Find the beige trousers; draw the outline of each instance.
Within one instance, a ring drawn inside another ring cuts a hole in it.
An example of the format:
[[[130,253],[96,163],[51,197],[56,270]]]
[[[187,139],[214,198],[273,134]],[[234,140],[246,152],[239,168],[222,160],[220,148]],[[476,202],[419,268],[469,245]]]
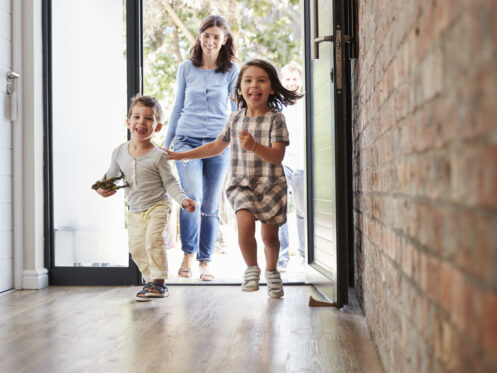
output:
[[[135,213],[129,211],[128,219],[129,250],[133,259],[146,281],[150,282],[157,279],[167,279],[168,275],[168,267],[165,241],[164,236],[168,221],[171,208],[169,201],[161,201],[144,211]]]

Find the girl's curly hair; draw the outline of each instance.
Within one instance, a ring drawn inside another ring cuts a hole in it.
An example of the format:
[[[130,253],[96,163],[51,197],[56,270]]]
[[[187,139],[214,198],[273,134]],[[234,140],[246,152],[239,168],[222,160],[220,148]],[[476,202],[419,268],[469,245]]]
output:
[[[248,107],[241,93],[241,85],[244,73],[248,67],[253,66],[263,69],[268,75],[271,85],[271,89],[275,92],[269,95],[267,104],[272,110],[279,111],[283,110],[283,106],[293,105],[297,100],[303,97],[303,95],[295,91],[290,91],[283,86],[273,65],[266,61],[261,59],[254,59],[247,62],[240,71],[235,87],[235,91],[234,98],[239,109]]]

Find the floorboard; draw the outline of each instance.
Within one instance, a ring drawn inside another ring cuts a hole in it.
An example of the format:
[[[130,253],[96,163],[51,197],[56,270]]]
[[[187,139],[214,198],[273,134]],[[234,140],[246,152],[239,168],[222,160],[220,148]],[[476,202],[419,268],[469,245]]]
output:
[[[238,286],[169,286],[170,297],[146,303],[135,302],[134,297],[139,287],[52,287],[36,291],[17,291],[0,296],[0,372],[144,372],[255,373],[382,372],[382,368],[370,339],[363,316],[355,309],[346,307],[341,310],[323,307],[313,308],[308,306],[309,295],[317,295],[312,286],[286,286],[284,299],[268,299],[265,286],[252,293],[243,293]]]

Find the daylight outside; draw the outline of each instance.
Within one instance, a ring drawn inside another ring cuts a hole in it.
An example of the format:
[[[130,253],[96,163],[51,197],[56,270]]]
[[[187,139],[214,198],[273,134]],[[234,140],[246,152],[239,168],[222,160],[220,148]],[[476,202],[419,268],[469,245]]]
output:
[[[143,4],[144,94],[154,96],[159,100],[164,111],[164,126],[154,139],[155,145],[162,146],[167,129],[167,124],[175,97],[176,76],[178,65],[190,56],[190,50],[196,39],[201,22],[206,16],[214,14],[224,17],[235,42],[237,63],[240,68],[247,60],[259,58],[269,61],[278,69],[292,61],[302,65],[302,39],[301,6],[300,0],[226,0],[213,1],[191,0],[178,1],[158,0],[144,0]],[[235,282],[240,280],[244,265],[237,243],[237,235],[234,213],[223,192],[223,199],[221,205],[221,221],[218,239],[211,263],[212,270],[216,277],[216,282]],[[167,237],[169,268],[169,283],[178,279],[177,273],[183,254],[179,235],[178,206],[174,204]],[[288,214],[290,250],[291,257],[287,271],[283,275],[284,281],[302,281],[304,276],[302,263],[293,257],[296,253],[294,248],[298,238],[292,199],[290,197]],[[257,229],[259,262],[260,267],[264,265],[263,247],[259,228]],[[179,282],[198,281],[198,267],[194,266],[192,279],[179,278]]]

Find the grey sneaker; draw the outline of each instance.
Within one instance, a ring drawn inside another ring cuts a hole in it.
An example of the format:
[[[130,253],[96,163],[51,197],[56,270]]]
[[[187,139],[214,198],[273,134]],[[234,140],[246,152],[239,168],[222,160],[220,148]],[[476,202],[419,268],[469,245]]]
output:
[[[282,282],[282,280],[279,272],[275,270],[276,271],[267,271],[266,270],[265,275],[267,282],[267,287],[268,295],[273,298],[279,298],[283,296],[284,294]]]
[[[248,292],[257,291],[259,288],[259,284],[260,274],[261,272],[258,266],[250,266],[248,267],[247,267],[244,275],[244,279],[242,285],[242,291]]]

